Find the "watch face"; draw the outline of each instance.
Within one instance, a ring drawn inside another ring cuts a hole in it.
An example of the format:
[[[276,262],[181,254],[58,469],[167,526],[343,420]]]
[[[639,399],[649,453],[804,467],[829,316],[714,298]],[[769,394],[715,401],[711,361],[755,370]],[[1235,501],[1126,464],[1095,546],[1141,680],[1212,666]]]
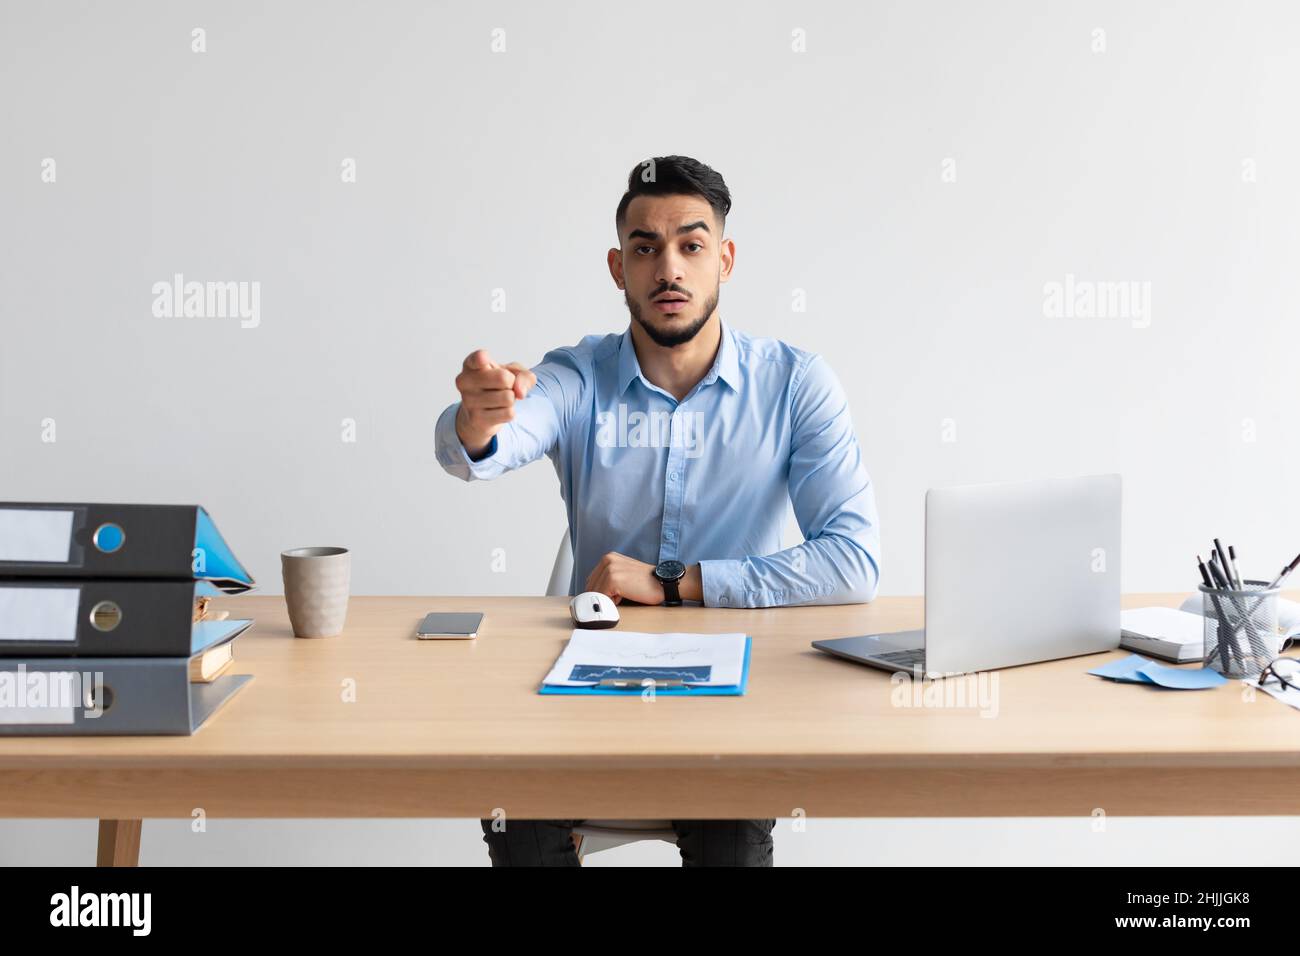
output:
[[[682,562],[674,560],[668,560],[658,564],[655,570],[655,576],[661,580],[677,580],[684,576],[686,568]]]

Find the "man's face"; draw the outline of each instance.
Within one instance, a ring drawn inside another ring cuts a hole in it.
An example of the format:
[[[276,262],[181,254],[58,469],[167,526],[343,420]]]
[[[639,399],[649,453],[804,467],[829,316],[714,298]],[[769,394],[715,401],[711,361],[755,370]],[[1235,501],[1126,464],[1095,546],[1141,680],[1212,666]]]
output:
[[[672,347],[691,341],[717,308],[720,283],[728,280],[734,253],[734,243],[723,239],[713,209],[702,197],[687,195],[660,196],[637,196],[628,206],[621,236],[622,248],[609,251],[609,266],[616,282],[623,289],[631,316],[659,346]]]

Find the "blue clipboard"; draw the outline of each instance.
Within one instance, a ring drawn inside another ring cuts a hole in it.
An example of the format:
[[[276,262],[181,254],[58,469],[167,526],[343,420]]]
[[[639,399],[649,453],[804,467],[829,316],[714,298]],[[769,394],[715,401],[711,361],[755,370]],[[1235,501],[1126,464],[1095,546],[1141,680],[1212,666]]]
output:
[[[750,665],[752,637],[746,636],[741,678],[739,684],[702,687],[680,687],[656,688],[654,692],[655,696],[739,696],[746,694]],[[640,696],[644,688],[637,686],[626,688],[602,688],[598,687],[550,686],[543,684],[539,689],[539,694],[550,695],[583,695]]]

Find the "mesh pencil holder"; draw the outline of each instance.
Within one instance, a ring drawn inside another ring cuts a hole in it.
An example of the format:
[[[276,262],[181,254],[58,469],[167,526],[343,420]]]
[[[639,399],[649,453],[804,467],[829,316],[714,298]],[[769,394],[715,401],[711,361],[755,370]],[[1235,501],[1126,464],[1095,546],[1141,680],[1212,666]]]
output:
[[[1255,678],[1278,655],[1279,641],[1277,626],[1279,588],[1270,589],[1267,581],[1245,581],[1242,589],[1211,589],[1201,584],[1204,624],[1204,667],[1213,669],[1230,678]]]

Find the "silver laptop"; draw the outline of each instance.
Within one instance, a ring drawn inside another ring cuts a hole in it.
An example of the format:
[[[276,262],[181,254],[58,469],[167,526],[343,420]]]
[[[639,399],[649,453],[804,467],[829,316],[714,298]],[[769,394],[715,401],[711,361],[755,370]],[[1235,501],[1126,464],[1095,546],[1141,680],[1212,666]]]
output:
[[[992,669],[1099,652],[1117,648],[1120,638],[1121,477],[1116,474],[930,489],[925,498],[925,629],[814,641],[813,647],[830,654],[891,671],[907,670],[935,676]]]

